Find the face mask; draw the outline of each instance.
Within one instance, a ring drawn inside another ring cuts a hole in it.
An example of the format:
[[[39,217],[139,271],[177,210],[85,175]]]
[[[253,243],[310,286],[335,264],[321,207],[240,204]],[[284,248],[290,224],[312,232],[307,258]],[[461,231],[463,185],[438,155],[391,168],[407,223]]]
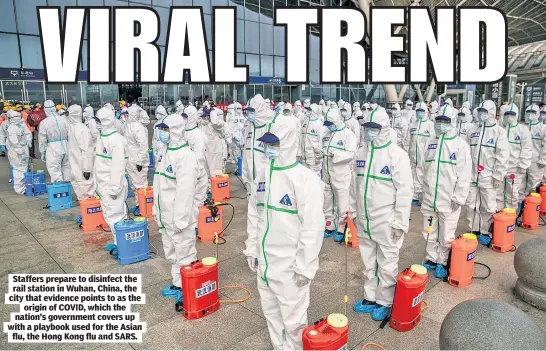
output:
[[[290,110],[286,109],[284,110],[283,111],[283,115],[285,116],[289,116],[290,112]]]
[[[346,110],[342,110],[341,112],[341,116],[343,117],[347,117],[348,114]]]
[[[365,128],[364,131],[364,140],[370,142],[374,141],[379,135],[380,133],[380,129],[374,128]]]
[[[488,121],[489,117],[489,116],[488,112],[478,112],[478,117],[480,121],[484,122]]]
[[[240,109],[238,109],[236,110],[237,114],[241,114],[242,112],[242,110]]]
[[[335,130],[337,129],[335,125],[330,125],[326,127],[328,128],[327,129],[331,132],[337,131]]]
[[[416,117],[419,119],[423,119],[425,116],[425,111],[423,110],[420,110],[416,111]]]
[[[169,140],[170,136],[170,133],[166,131],[162,130],[159,130],[158,137],[159,141],[165,144],[167,144]]]
[[[541,119],[542,121],[546,121],[546,111],[542,111],[540,114]]]
[[[273,160],[277,158],[279,156],[280,152],[280,146],[275,145],[275,146],[270,144],[266,144],[265,150],[265,154],[266,156],[269,160]]]
[[[435,130],[440,134],[444,134],[448,132],[450,130],[451,126],[449,123],[437,123],[439,122],[435,123]]]
[[[538,119],[537,115],[535,114],[537,113],[531,112],[527,112],[526,115],[526,119],[531,122],[536,122]]]
[[[255,112],[247,112],[246,116],[247,120],[253,123],[256,121],[256,116]]]

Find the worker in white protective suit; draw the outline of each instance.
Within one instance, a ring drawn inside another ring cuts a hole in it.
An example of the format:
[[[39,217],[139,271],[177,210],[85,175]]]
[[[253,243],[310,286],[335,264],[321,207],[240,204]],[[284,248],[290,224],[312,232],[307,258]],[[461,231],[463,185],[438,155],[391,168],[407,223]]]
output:
[[[412,101],[408,99],[405,104],[404,108],[405,109],[401,111],[402,118],[403,117],[407,120],[408,124],[411,124],[416,118],[416,111],[412,109],[414,106]]]
[[[59,116],[56,111],[56,107],[52,100],[48,100],[44,102],[44,111],[47,117],[39,124],[39,147],[42,161],[46,162],[46,166],[52,182],[70,181],[70,166],[68,150],[68,124],[65,118]]]
[[[507,129],[506,128],[506,121],[504,120],[504,116],[506,112],[510,110],[511,106],[512,105],[506,102],[504,104],[500,106],[499,111],[499,119],[497,120],[497,124],[503,128]]]
[[[519,200],[522,201],[525,196],[534,191],[540,184],[543,178],[546,162],[546,125],[542,123],[546,118],[546,111],[540,111],[538,105],[532,104],[525,110],[525,120],[528,121],[528,126],[524,126],[530,133],[532,144],[532,154],[530,167],[526,170],[524,182],[521,184]],[[544,116],[543,120],[540,116]]]
[[[177,102],[175,104],[175,109],[176,107],[175,113],[177,114],[181,114],[184,110],[185,109],[184,105],[181,100],[177,100]],[[155,113],[157,119],[157,107]]]
[[[357,141],[357,146],[360,142],[360,131],[361,127],[357,120],[353,116],[350,103],[346,102],[345,102],[343,106],[341,107],[340,112],[344,122],[347,128],[348,128],[353,132],[355,136]]]
[[[93,107],[92,107],[88,104],[83,111],[83,117],[84,121],[83,122],[85,125],[89,130],[92,136],[93,143],[95,146],[97,139],[98,135],[99,137],[99,132],[96,126],[96,122],[94,118],[95,116]]]
[[[138,105],[138,101],[137,103],[136,101],[131,104],[131,107],[135,106],[138,110],[139,111],[138,116],[138,121],[144,126],[146,126],[150,124],[150,119],[148,114],[143,108]]]
[[[293,116],[297,118],[300,125],[301,126],[302,125],[305,118],[305,115],[303,106],[300,100],[298,100],[294,103],[293,110]]]
[[[155,114],[157,121],[153,126],[152,149],[154,157],[154,163],[157,163],[157,158],[162,152],[162,150],[165,146],[165,144],[161,143],[158,138],[158,132],[157,125],[161,124],[167,116],[167,112],[163,106],[159,105],[155,110]],[[178,106],[177,109],[178,111]]]
[[[416,119],[410,123],[409,132],[410,139],[408,151],[411,163],[412,177],[414,182],[416,179],[416,169],[423,155],[425,142],[429,138],[435,136],[434,123],[429,118],[429,113],[427,105],[423,102],[417,103],[415,113]],[[420,206],[420,203],[416,193],[414,195],[414,199],[413,204]],[[414,185],[414,189],[418,186]]]
[[[296,132],[298,136],[301,135],[302,125],[299,120],[299,119],[295,114],[293,106],[289,103],[285,103],[282,107],[281,111],[270,121],[270,125],[268,127],[268,132],[271,127],[271,124],[274,124],[280,116],[284,116],[288,118],[295,118],[298,122],[296,125]],[[301,162],[302,156],[302,151],[300,141],[298,138],[297,151],[297,160]],[[300,104],[300,109],[301,107],[301,102]]]
[[[519,109],[515,104],[511,103],[504,115],[503,121],[505,125],[508,146],[509,156],[507,160],[506,173],[503,184],[497,191],[497,209],[509,208],[518,209],[519,193],[525,181],[527,170],[531,165],[532,155],[532,148],[533,150],[531,135],[527,126],[518,122],[519,116]]]
[[[302,146],[302,156],[301,163],[310,169],[320,177],[323,159],[321,155],[322,143],[322,137],[324,133],[324,128],[323,123],[320,119],[320,109],[318,104],[312,104],[302,125],[301,140],[300,142]]]
[[[466,140],[468,131],[476,125],[473,121],[472,113],[470,109],[470,103],[467,101],[463,103],[463,104],[458,114],[458,120],[456,129],[457,131],[457,136],[459,136]]]
[[[166,297],[176,297],[177,308],[182,304],[182,285],[180,271],[181,267],[189,264],[197,259],[196,240],[195,230],[198,213],[198,205],[195,197],[198,183],[199,167],[196,157],[187,144],[185,137],[185,119],[178,114],[172,114],[164,119],[163,123],[157,126],[160,141],[166,145],[159,157],[154,175],[154,201],[153,214],[158,225],[166,258],[171,264],[172,283],[162,290],[162,295]]]
[[[325,184],[324,199],[324,212],[326,219],[324,238],[326,238],[336,235],[336,240],[343,237],[345,222],[343,217],[350,209],[350,192],[352,163],[354,159],[358,143],[353,132],[346,127],[339,113],[339,109],[331,108],[327,112],[324,124],[327,128],[322,139],[322,150],[316,150],[317,154],[316,157],[324,157],[323,164],[323,180]]]
[[[399,251],[403,243],[404,234],[408,232],[413,190],[413,182],[407,178],[410,173],[410,163],[407,153],[391,140],[389,117],[384,109],[377,109],[364,125],[362,130],[363,142],[357,152],[354,170],[357,176],[357,201],[356,222],[360,253],[364,268],[364,298],[359,300],[354,306],[354,310],[359,313],[371,313],[372,320],[383,320],[390,315],[398,271]]]
[[[401,115],[400,105],[398,103],[394,103],[392,110],[391,128],[396,132],[397,140],[397,145],[406,151],[408,150],[409,144],[409,136],[408,132],[409,126],[408,120]]]
[[[356,111],[359,111],[361,107],[360,102],[356,101],[355,101],[352,106],[352,117],[356,119],[356,115],[355,117]]]
[[[139,214],[137,190],[149,187],[147,178],[149,165],[149,158],[148,151],[149,147],[146,129],[140,122],[141,112],[138,106],[133,104],[128,109],[128,115],[125,133],[127,144],[128,159],[126,169],[130,182],[131,191],[134,195],[134,205],[129,211],[137,215]]]
[[[455,238],[458,221],[463,207],[466,203],[470,187],[472,163],[469,146],[463,138],[457,135],[456,127],[458,111],[446,103],[441,109],[439,115],[435,120],[436,136],[426,139],[423,156],[419,161],[416,172],[417,178],[415,191],[422,200],[421,212],[423,216],[423,233],[426,241],[426,259],[423,265],[429,270],[434,272],[435,277],[441,279],[447,277],[449,268],[447,264],[452,243]],[[431,230],[429,235],[428,231],[429,225]]]
[[[78,105],[71,105],[68,109],[68,114],[67,118],[68,124],[68,144],[71,174],[71,183],[78,200],[83,200],[95,196],[95,186],[93,170],[95,155],[95,147],[90,129],[82,123],[82,108]]]
[[[481,123],[473,127],[467,134],[467,141],[470,147],[473,164],[472,169],[472,181],[466,205],[467,218],[470,232],[475,227],[474,223],[478,221],[479,231],[479,242],[484,245],[489,245],[491,241],[489,230],[493,214],[497,211],[496,197],[498,189],[503,187],[508,163],[509,152],[506,131],[496,123],[496,107],[492,100],[485,100],[478,108],[478,117]],[[479,213],[476,212],[479,207]]]
[[[440,107],[437,101],[432,101],[430,104],[430,119],[433,120],[438,116],[438,114]]]
[[[233,161],[236,162],[238,157],[242,156],[242,150],[244,146],[245,138],[244,134],[246,127],[246,119],[242,111],[242,107],[240,103],[235,103],[233,111],[231,115],[228,119],[228,123],[232,137],[231,142],[229,146],[230,150],[229,154],[233,157]]]
[[[451,98],[447,98],[444,102],[442,106],[443,107],[445,105],[449,105],[450,107],[454,107],[453,104],[453,102]]]
[[[5,145],[7,149],[7,154],[13,173],[13,185],[14,191],[18,194],[24,194],[26,189],[24,180],[25,172],[27,172],[29,167],[29,148],[32,142],[32,135],[21,117],[19,112],[12,110],[8,110],[7,114],[9,121],[8,123],[2,123],[7,125]]]
[[[202,130],[197,127],[197,123],[199,119],[195,106],[190,105],[184,109],[182,116],[185,120],[185,132],[184,136],[191,150],[195,153],[199,167],[199,177],[198,187],[196,190],[196,199],[199,204],[203,204],[206,199],[209,182],[209,178],[207,174],[207,167],[205,157],[205,149],[206,137],[202,131]]]
[[[225,170],[225,164],[227,160],[227,145],[225,139],[229,138],[229,132],[223,118],[223,113],[219,116],[221,110],[208,108],[203,111],[201,118],[198,122],[199,129],[202,131],[206,138],[205,147],[205,157],[207,168],[207,172],[210,177],[214,177],[224,174]]]
[[[104,107],[99,110],[96,115],[100,123],[97,123],[97,127],[100,131],[95,150],[96,155],[94,163],[94,173],[96,185],[96,192],[100,199],[104,218],[112,232],[113,239],[113,243],[108,244],[105,249],[111,254],[114,259],[117,259],[117,240],[114,224],[127,219],[127,210],[125,202],[128,191],[128,185],[125,177],[127,149],[127,142],[125,137],[118,132],[114,124],[115,118],[114,113],[111,109]]]
[[[310,99],[306,99],[303,101],[303,105],[304,109],[309,109],[311,106],[311,101]]]
[[[307,312],[310,301],[310,285],[319,267],[319,255],[322,244],[322,232],[325,218],[322,210],[323,192],[323,184],[314,172],[299,164],[296,160],[298,138],[295,118],[279,118],[268,133],[264,134],[259,140],[265,144],[265,153],[269,164],[260,171],[256,179],[257,193],[255,201],[258,209],[259,220],[257,230],[249,233],[244,252],[251,270],[257,272],[257,284],[260,297],[262,310],[267,322],[272,345],[275,350],[302,350],[302,334],[308,323]]]
[[[472,111],[473,122],[476,124],[479,124],[480,121],[478,115],[478,107],[475,107]]]

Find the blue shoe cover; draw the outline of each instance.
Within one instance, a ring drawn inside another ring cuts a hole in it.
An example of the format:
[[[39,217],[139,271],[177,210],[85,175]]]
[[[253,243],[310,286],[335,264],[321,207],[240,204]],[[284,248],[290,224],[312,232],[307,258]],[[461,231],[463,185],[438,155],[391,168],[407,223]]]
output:
[[[427,260],[423,263],[422,267],[423,265],[427,270],[428,271],[435,271],[437,264],[431,261]]]
[[[117,245],[116,245],[113,243],[109,243],[105,248],[106,251],[109,252],[112,257],[112,258],[117,259],[118,257],[118,250]]]
[[[136,216],[140,216],[140,210],[138,206],[134,206],[130,208],[129,207],[129,212]]]
[[[443,279],[447,277],[448,273],[448,272],[444,266],[439,264],[436,267],[435,271],[434,269],[434,275],[436,278]]]
[[[375,309],[377,305],[375,302],[372,302],[365,299],[360,299],[354,306],[353,308],[355,312],[360,313],[372,313]]]
[[[181,288],[175,287],[174,285],[170,284],[162,290],[161,294],[165,297],[171,298],[174,297],[178,297],[180,294],[180,300],[182,297],[182,293]]]
[[[344,233],[342,233],[336,232],[335,234],[334,241],[340,243],[344,240]]]
[[[333,234],[334,236],[336,232],[332,230],[333,231],[329,230],[325,230],[324,234],[324,238],[329,238],[333,236]]]
[[[371,312],[371,316],[372,320],[377,321],[382,321],[389,316],[390,316],[391,312],[391,308],[379,305],[377,305],[377,307]]]
[[[78,216],[75,218],[75,222],[80,225],[82,224],[82,216]]]
[[[478,236],[478,240],[480,244],[485,246],[489,246],[492,240],[492,238],[490,236],[482,234],[481,234]]]
[[[419,206],[419,207],[421,206],[421,202],[417,200],[412,200],[412,205]]]

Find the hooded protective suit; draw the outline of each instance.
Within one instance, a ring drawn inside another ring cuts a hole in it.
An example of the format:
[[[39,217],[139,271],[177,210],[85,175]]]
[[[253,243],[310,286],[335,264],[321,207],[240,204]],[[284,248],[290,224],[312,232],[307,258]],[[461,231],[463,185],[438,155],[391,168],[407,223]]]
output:
[[[60,117],[56,112],[55,104],[50,100],[44,101],[44,111],[47,118],[40,122],[39,131],[39,149],[42,156],[42,160],[46,162],[46,166],[52,182],[70,181],[70,165],[68,151],[68,125],[65,118]]]
[[[184,110],[185,108],[181,100],[177,100],[176,104],[175,102],[176,114],[181,114]],[[157,110],[156,113],[157,115]]]
[[[25,187],[24,176],[28,169],[29,159],[29,148],[32,142],[32,135],[22,119],[20,113],[16,111],[10,110],[7,113],[9,119],[9,123],[2,123],[7,125],[6,136],[6,143],[8,159],[13,169],[13,185],[14,189],[17,194],[25,194]]]
[[[401,112],[402,117],[403,117],[407,120],[408,124],[413,124],[414,120],[416,120],[416,114],[414,109],[413,111],[413,103],[412,101],[408,99],[405,104],[404,108]]]
[[[83,111],[84,124],[89,130],[92,136],[93,143],[95,146],[97,139],[99,135],[99,130],[97,129],[96,122],[94,118],[95,117],[94,110],[90,105],[87,105]]]
[[[148,185],[147,177],[149,165],[149,158],[148,151],[149,147],[148,142],[148,137],[146,127],[143,126],[140,121],[141,112],[139,107],[133,104],[128,110],[129,113],[125,132],[125,136],[127,141],[127,146],[128,160],[126,169],[130,180],[131,191],[135,194],[138,189],[146,188]],[[134,197],[136,203],[135,206],[138,206],[138,195]]]
[[[474,127],[475,123],[473,122],[472,113],[470,109],[470,103],[466,100],[459,111],[457,125],[457,136],[459,136],[466,140],[468,131],[473,127]]]
[[[503,185],[497,191],[497,209],[501,209],[509,207],[516,209],[518,208],[519,193],[525,181],[527,169],[531,166],[532,154],[532,141],[530,132],[528,127],[518,122],[519,116],[519,110],[517,106],[512,103],[506,112],[515,113],[512,117],[506,114],[503,119],[507,133],[508,147],[509,151],[506,168],[506,174]]]
[[[410,138],[409,145],[409,154],[413,179],[415,182],[416,176],[416,169],[418,164],[423,156],[424,148],[427,139],[431,137],[435,137],[434,122],[429,119],[429,113],[427,105],[423,102],[418,102],[415,109],[421,109],[425,110],[425,116],[421,119],[416,118],[411,123],[409,129]],[[415,194],[413,199],[417,199],[416,194]],[[417,188],[416,183],[413,187]]]
[[[161,154],[162,150],[165,146],[165,144],[164,144],[159,141],[158,134],[157,125],[163,123],[164,119],[167,117],[167,113],[165,109],[162,105],[160,105],[156,108],[155,113],[157,120],[153,127],[152,148],[154,156],[154,162],[157,162],[157,157]]]
[[[532,142],[532,152],[531,165],[526,171],[526,176],[525,180],[521,186],[520,193],[520,200],[529,193],[534,191],[541,181],[543,177],[546,164],[546,126],[540,119],[540,113],[538,105],[533,104],[526,108],[526,115],[530,116],[528,126],[524,126],[529,130]],[[528,112],[531,111],[535,111],[534,115]]]
[[[185,120],[177,114],[172,114],[165,118],[164,123],[169,126],[169,143],[159,156],[154,176],[154,204],[153,211],[162,239],[166,259],[171,263],[172,284],[177,287],[181,287],[181,279],[180,270],[181,266],[189,264],[197,259],[197,252],[195,246],[196,237],[195,233],[198,211],[198,205],[196,201],[196,189],[198,185],[199,166],[195,155],[189,147],[184,136],[185,126]]]
[[[95,147],[92,135],[88,128],[82,122],[82,108],[78,105],[71,105],[68,109],[68,143],[71,171],[71,185],[79,201],[94,196],[95,189],[93,167],[95,156]],[[85,180],[84,173],[88,173],[88,179]]]
[[[305,120],[305,113],[304,113],[302,104],[300,100],[297,100],[294,104],[293,112],[294,116],[298,119],[299,124],[302,125],[304,120]]]
[[[235,163],[237,158],[242,155],[242,148],[244,147],[245,137],[244,133],[246,125],[246,120],[242,112],[242,107],[239,103],[235,103],[231,114],[228,111],[228,124],[232,137],[231,142],[229,146],[230,150],[230,155],[233,156]]]
[[[320,119],[320,107],[316,104],[311,104],[311,114],[307,116],[302,125],[301,141],[302,149],[302,163],[307,167],[315,172],[319,177],[321,171],[323,158],[322,155],[322,138],[324,131],[323,123]]]
[[[408,180],[408,175],[410,171],[410,162],[406,152],[395,144],[391,139],[389,116],[384,109],[377,109],[369,116],[369,121],[380,124],[382,128],[378,137],[372,142],[363,142],[357,152],[354,170],[357,177],[357,202],[356,221],[360,252],[364,267],[364,299],[388,307],[392,305],[398,269],[399,251],[403,242],[403,234],[408,232],[413,190],[413,182]]]
[[[497,125],[496,120],[496,107],[492,100],[486,100],[478,107],[487,110],[487,115],[484,114],[485,121],[481,121],[479,125],[475,125],[467,134],[467,141],[470,147],[473,165],[472,166],[472,181],[469,194],[466,205],[467,218],[469,222],[469,230],[473,231],[473,228],[479,226],[481,234],[485,234],[489,232],[490,221],[492,216],[497,211],[496,196],[497,189],[503,186],[509,154],[507,136],[505,130]],[[474,209],[479,209],[479,215],[476,215]],[[478,226],[473,224],[479,221]]]
[[[356,111],[360,110],[361,107],[360,102],[356,101],[355,101],[352,106],[352,117],[356,119]]]
[[[310,299],[310,281],[314,278],[319,266],[319,254],[321,249],[324,221],[322,207],[323,185],[314,172],[299,164],[296,160],[298,137],[296,130],[297,119],[279,117],[269,130],[280,139],[280,154],[273,160],[269,161],[267,166],[258,173],[256,180],[257,192],[254,202],[258,209],[259,220],[257,230],[249,233],[244,252],[252,269],[257,269],[258,290],[260,294],[262,310],[267,321],[272,345],[275,350],[302,350],[302,331],[307,325],[307,311]],[[255,257],[259,263],[255,268]]]
[[[456,128],[458,111],[447,104],[441,108],[440,115],[451,119],[451,128],[443,134],[437,131],[437,135],[427,139],[424,145],[423,155],[420,159],[416,171],[417,179],[415,192],[422,195],[422,202],[421,211],[423,215],[424,236],[428,241],[426,247],[426,259],[433,264],[447,265],[451,244],[455,237],[455,233],[462,207],[466,203],[470,186],[472,161],[468,144],[464,139],[458,136]],[[430,235],[426,234],[431,216],[432,222]]]
[[[438,116],[438,112],[440,108],[440,107],[437,101],[432,101],[430,104],[430,119],[433,120]]]
[[[141,107],[135,102],[136,103],[131,104],[131,107],[135,106],[138,110],[138,121],[144,126],[146,126],[150,124],[150,119],[148,113]]]
[[[196,190],[196,200],[200,206],[206,200],[208,185],[209,187],[209,179],[207,173],[207,168],[205,158],[205,145],[206,137],[202,131],[197,126],[198,117],[197,110],[194,106],[189,106],[185,108],[184,113],[188,116],[185,122],[185,132],[184,136],[190,148],[195,154],[199,167],[198,186]]]
[[[342,117],[345,124],[347,128],[348,128],[353,132],[355,136],[357,141],[357,146],[360,142],[360,129],[361,127],[358,121],[353,116],[350,103],[346,102],[345,102],[342,108],[346,110],[346,114],[344,117],[342,111]]]
[[[393,105],[392,113],[391,128],[396,132],[397,140],[397,145],[406,151],[408,150],[409,143],[408,126],[409,128],[408,120],[401,115],[400,105],[397,103]]]
[[[253,183],[256,176],[265,166],[267,162],[265,155],[263,143],[257,140],[267,131],[267,125],[269,117],[269,109],[262,96],[258,94],[253,99],[251,107],[255,109],[256,120],[254,122],[250,121],[247,125],[245,131],[245,148],[243,156],[243,173],[242,178],[248,192],[252,188],[249,186]]]
[[[502,105],[501,105],[499,109],[499,119],[497,120],[497,124],[502,127],[505,128],[506,128],[506,122],[504,119],[504,114],[511,109],[511,105],[513,104],[506,103]]]
[[[453,102],[451,98],[447,98],[444,102],[444,105],[450,105],[448,106],[453,107]]]
[[[101,131],[96,146],[96,155],[94,165],[94,174],[97,187],[96,191],[101,201],[101,206],[105,220],[111,229],[114,243],[117,243],[114,224],[127,218],[127,210],[125,202],[128,191],[128,186],[125,176],[125,172],[127,161],[127,142],[125,137],[118,132],[114,124],[115,117],[113,111],[108,108],[102,108],[97,113],[97,117],[101,123]]]
[[[336,129],[335,131],[326,130],[322,139],[322,152],[324,156],[323,180],[326,184],[324,194],[324,211],[326,219],[326,230],[340,233],[344,233],[345,223],[343,216],[350,208],[350,192],[352,163],[354,159],[358,143],[353,132],[347,128],[342,120],[338,109],[330,108],[327,113],[326,120],[333,123]]]
[[[227,148],[226,139],[230,139],[230,134],[227,126],[222,117],[219,117],[219,110],[213,108],[210,112],[210,117],[202,117],[198,122],[198,126],[205,136],[205,158],[209,176],[213,177],[223,174],[225,171],[225,165],[227,158]]]

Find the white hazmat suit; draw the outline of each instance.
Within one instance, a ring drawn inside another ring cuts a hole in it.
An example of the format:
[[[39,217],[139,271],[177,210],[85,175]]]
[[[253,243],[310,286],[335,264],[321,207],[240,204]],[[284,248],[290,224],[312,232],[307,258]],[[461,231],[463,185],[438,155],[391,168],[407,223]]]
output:
[[[7,113],[9,119],[6,135],[6,140],[7,154],[10,164],[13,169],[13,185],[14,189],[17,194],[24,194],[26,189],[25,187],[24,176],[28,169],[29,161],[29,148],[32,142],[32,135],[26,125],[23,121],[20,113],[9,109]]]
[[[416,117],[410,124],[409,130],[410,138],[408,151],[411,163],[411,169],[414,182],[416,178],[416,169],[418,164],[423,156],[424,146],[428,138],[435,136],[434,123],[429,118],[429,113],[427,105],[423,102],[419,102],[415,108],[425,110],[425,115],[421,118]],[[413,199],[417,199],[416,193]],[[417,184],[413,186],[417,189]]]
[[[323,158],[321,153],[322,145],[322,137],[325,129],[320,118],[320,107],[316,104],[311,104],[311,112],[305,119],[302,125],[301,141],[302,149],[302,163],[307,167],[315,172],[319,177],[321,171]]]
[[[82,108],[78,105],[71,105],[68,109],[68,114],[67,118],[68,124],[68,143],[71,173],[71,183],[78,200],[83,200],[94,196],[95,190],[95,186],[93,170],[95,155],[95,147],[92,135],[88,128],[82,122]]]
[[[520,201],[531,192],[534,192],[536,188],[540,183],[542,181],[546,164],[546,126],[540,119],[540,113],[538,105],[533,104],[526,108],[526,118],[529,124],[525,127],[529,130],[532,142],[532,155],[530,167],[526,169],[525,179],[521,186],[519,199]]]
[[[66,118],[58,116],[55,105],[51,100],[44,101],[44,111],[47,117],[39,124],[39,149],[41,154],[42,160],[46,162],[46,166],[52,182],[70,181],[70,166],[68,150],[68,125]]]
[[[134,194],[135,206],[138,206],[138,201],[137,190],[145,188],[148,186],[148,182],[147,178],[149,165],[149,158],[148,151],[149,147],[148,142],[148,136],[146,127],[140,122],[141,110],[137,105],[132,105],[128,110],[127,124],[125,130],[125,136],[127,143],[128,162],[126,168],[130,181],[131,190]]]
[[[158,130],[156,129],[157,125],[161,124],[167,116],[167,113],[165,109],[161,104],[155,109],[155,115],[158,121],[154,124],[153,129],[152,145],[152,149],[154,156],[154,161],[156,164],[158,155],[161,154],[163,148],[165,148],[165,145],[159,141],[158,136]]]

